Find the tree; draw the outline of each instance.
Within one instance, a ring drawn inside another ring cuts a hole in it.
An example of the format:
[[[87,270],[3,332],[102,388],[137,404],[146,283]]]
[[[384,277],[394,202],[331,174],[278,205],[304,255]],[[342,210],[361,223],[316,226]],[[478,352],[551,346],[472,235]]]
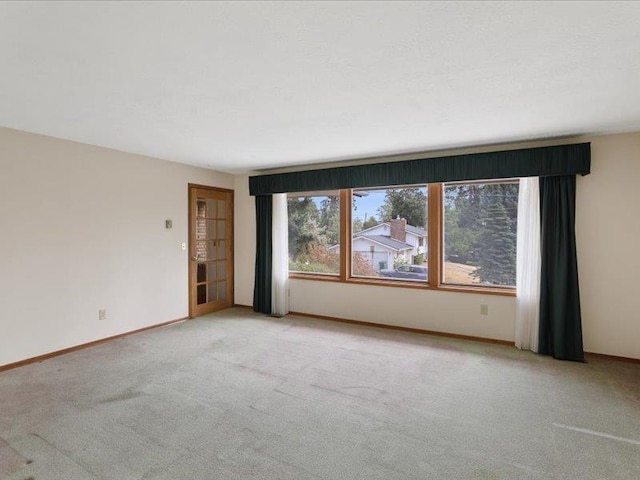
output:
[[[484,248],[483,241],[480,237],[482,232],[486,225],[487,210],[495,201],[500,203],[504,206],[510,232],[516,235],[518,190],[518,183],[501,183],[497,184],[475,184],[453,185],[446,186],[444,199],[445,221],[444,229],[445,243],[445,260],[470,265],[477,265],[479,261],[479,256]],[[505,261],[511,261],[509,257],[505,257]]]
[[[487,205],[483,210],[480,229],[477,244],[478,269],[471,274],[483,283],[498,285],[515,285],[516,277],[516,234],[504,203],[503,195],[494,194],[487,197]]]
[[[363,222],[362,220],[358,218],[354,218],[352,224],[352,234],[360,233],[363,229]]]
[[[321,230],[319,224],[319,215],[316,204],[311,197],[302,197],[300,198],[288,198],[289,248],[289,255],[294,261],[299,256],[308,252],[310,245],[321,243]]]
[[[366,229],[371,228],[375,226],[379,223],[374,216],[369,216],[369,218],[363,222],[363,229]]]
[[[379,223],[373,216],[369,216],[365,221],[357,217],[353,217],[352,228],[352,233],[355,234],[375,226]]]
[[[481,203],[483,186],[474,184],[446,186],[445,190],[444,203],[445,216],[444,234],[445,240],[445,260],[463,264],[474,265],[477,260],[475,248],[478,240],[482,207]]]
[[[424,188],[416,187],[406,187],[387,189],[385,196],[385,202],[379,207],[378,212],[381,221],[387,222],[397,217],[405,218],[408,225],[418,226],[423,228],[426,226],[427,214],[427,200]]]
[[[340,201],[339,196],[335,195],[336,196],[326,196],[321,202],[319,213],[319,226],[324,237],[324,243],[329,246],[338,244],[340,240],[340,214],[339,216]]]

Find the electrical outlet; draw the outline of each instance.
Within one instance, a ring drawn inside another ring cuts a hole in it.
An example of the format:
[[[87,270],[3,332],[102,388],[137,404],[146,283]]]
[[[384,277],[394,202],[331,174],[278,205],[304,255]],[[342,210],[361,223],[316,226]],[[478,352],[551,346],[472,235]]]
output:
[[[488,315],[488,311],[489,309],[487,304],[481,304],[480,307],[480,314],[483,315]]]
[[[106,320],[107,318],[107,313],[106,309],[100,309],[99,312],[99,320]]]

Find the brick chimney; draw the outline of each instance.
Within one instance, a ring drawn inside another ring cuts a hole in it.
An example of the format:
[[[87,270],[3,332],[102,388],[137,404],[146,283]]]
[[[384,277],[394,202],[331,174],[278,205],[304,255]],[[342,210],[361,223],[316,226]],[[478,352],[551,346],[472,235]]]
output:
[[[406,227],[407,223],[405,219],[398,216],[390,221],[390,234],[391,238],[402,242],[406,242]]]

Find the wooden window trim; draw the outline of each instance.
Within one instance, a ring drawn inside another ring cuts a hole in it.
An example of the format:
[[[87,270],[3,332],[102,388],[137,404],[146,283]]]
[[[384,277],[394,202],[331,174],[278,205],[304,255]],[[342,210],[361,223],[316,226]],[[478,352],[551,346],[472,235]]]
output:
[[[460,293],[516,297],[516,293],[515,288],[509,287],[478,287],[446,284],[435,287],[427,283],[410,282],[399,280],[387,280],[362,277],[352,277],[344,281],[336,276],[326,276],[293,272],[289,274],[289,279],[320,281],[358,285],[379,286],[386,287],[412,289],[438,291]]]
[[[428,187],[428,209],[427,242],[429,247],[428,256],[428,277],[429,285],[433,288],[437,288],[441,285],[442,259],[442,243],[443,239],[442,234],[442,184],[430,184]]]
[[[504,296],[515,297],[516,295],[516,291],[515,287],[495,287],[477,286],[477,287],[466,285],[442,284],[437,287],[437,290],[441,291],[463,293]]]
[[[300,272],[290,272],[289,278],[299,280],[325,281],[329,282],[423,290],[516,297],[516,287],[494,287],[444,283],[443,274],[444,270],[443,245],[444,240],[443,231],[443,187],[443,183],[427,184],[428,205],[427,244],[429,249],[427,262],[428,268],[428,275],[427,282],[414,282],[399,280],[392,280],[352,276],[351,265],[352,244],[351,240],[352,218],[352,189],[343,189],[339,191],[340,201],[340,274],[323,274]],[[501,181],[487,180],[482,183],[496,183]],[[461,184],[466,182],[455,182]]]
[[[340,276],[333,274],[320,274],[316,273],[294,272],[289,272],[289,279],[298,279],[311,280],[322,281],[337,282],[341,282]]]
[[[352,202],[352,191],[347,189],[340,190],[340,255],[340,282],[347,282],[351,277],[352,232],[352,210],[351,206]]]

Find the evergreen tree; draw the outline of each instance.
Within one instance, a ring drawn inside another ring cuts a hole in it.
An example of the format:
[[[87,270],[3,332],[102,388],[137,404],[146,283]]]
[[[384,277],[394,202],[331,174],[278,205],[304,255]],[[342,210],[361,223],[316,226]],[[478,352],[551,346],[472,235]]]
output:
[[[445,260],[463,264],[474,265],[477,260],[475,249],[478,240],[481,214],[482,209],[481,202],[482,186],[473,184],[469,185],[446,186],[444,199],[445,219],[444,231],[445,241]]]
[[[517,221],[518,183],[505,183],[503,184],[471,184],[446,186],[444,199],[445,221],[444,229],[445,243],[445,260],[470,265],[477,265],[481,251],[484,247],[480,235],[486,225],[487,210],[494,202],[499,201],[504,206],[509,230],[516,236]]]
[[[480,280],[480,282],[496,285],[515,285],[516,277],[516,234],[504,204],[503,196],[492,191],[492,194],[485,197],[487,204],[483,209],[476,251],[477,255],[478,268],[472,275]]]

